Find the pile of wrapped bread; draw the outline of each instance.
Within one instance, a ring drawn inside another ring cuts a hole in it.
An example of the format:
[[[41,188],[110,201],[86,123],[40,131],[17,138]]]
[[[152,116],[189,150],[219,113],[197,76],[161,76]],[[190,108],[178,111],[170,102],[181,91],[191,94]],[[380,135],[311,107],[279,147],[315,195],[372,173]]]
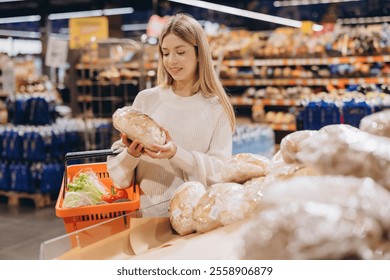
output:
[[[290,134],[281,140],[280,149],[272,159],[248,153],[235,155],[228,159],[214,183],[209,186],[204,186],[198,182],[185,182],[175,193],[171,201],[169,211],[172,226],[181,236],[195,232],[204,233],[240,221],[245,222],[245,227],[241,230],[242,246],[240,258],[248,259],[390,259],[390,140],[389,136],[390,126],[390,110],[370,115],[370,126],[363,118],[360,129],[347,125],[328,125],[317,131],[298,131]]]

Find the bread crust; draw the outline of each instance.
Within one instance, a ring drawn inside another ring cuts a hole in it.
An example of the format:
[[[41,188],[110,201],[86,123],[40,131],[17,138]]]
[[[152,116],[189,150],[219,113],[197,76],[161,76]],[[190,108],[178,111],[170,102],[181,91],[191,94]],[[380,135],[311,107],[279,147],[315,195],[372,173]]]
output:
[[[117,109],[113,115],[113,124],[116,129],[127,136],[131,140],[138,139],[144,147],[153,151],[158,151],[151,146],[153,145],[163,145],[166,141],[166,137],[165,133],[161,128],[158,123],[149,116],[139,111],[134,109],[131,106],[128,106]]]

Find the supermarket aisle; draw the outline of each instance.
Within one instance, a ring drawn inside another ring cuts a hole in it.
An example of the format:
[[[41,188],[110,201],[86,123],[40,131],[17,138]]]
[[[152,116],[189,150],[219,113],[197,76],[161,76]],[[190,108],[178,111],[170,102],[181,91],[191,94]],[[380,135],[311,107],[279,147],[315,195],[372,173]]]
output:
[[[0,260],[34,260],[39,259],[39,250],[41,242],[48,240],[61,235],[65,234],[65,230],[62,219],[55,217],[55,202],[50,206],[40,209],[36,209],[33,205],[26,202],[16,207],[9,207],[6,200],[0,200]]]

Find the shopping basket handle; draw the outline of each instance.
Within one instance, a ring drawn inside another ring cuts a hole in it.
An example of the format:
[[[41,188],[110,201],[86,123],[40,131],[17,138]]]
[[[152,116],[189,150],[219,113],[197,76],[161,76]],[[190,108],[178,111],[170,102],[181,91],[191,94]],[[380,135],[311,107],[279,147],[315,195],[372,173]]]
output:
[[[68,161],[71,160],[84,159],[94,157],[103,156],[116,155],[120,153],[118,152],[114,152],[113,150],[109,149],[104,149],[100,150],[85,151],[75,152],[70,152],[65,154],[64,161],[66,167]]]
[[[68,161],[72,160],[83,159],[94,157],[103,156],[116,155],[120,153],[118,152],[114,152],[113,150],[109,149],[103,149],[101,150],[82,151],[78,152],[69,152],[65,154],[64,161],[65,168],[64,173],[64,186],[66,190],[67,188],[67,165]]]

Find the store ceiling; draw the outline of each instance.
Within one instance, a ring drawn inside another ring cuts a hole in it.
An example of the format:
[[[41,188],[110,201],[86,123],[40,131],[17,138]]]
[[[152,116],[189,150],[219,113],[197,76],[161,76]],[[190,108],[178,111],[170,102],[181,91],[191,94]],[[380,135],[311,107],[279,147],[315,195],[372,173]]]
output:
[[[0,18],[18,16],[39,14],[44,20],[48,14],[109,8],[126,7],[130,6],[135,9],[135,13],[128,17],[132,23],[139,22],[145,23],[148,20],[147,15],[152,13],[162,15],[171,14],[177,11],[183,11],[191,13],[196,17],[204,17],[198,19],[207,19],[226,24],[251,26],[254,28],[263,28],[268,26],[252,20],[243,20],[236,16],[228,16],[219,12],[215,12],[199,9],[196,12],[193,7],[172,2],[165,0],[113,0],[109,1],[103,0],[41,0],[29,1],[22,1],[8,2],[0,1]],[[234,0],[214,0],[209,2],[224,4],[239,8],[246,9],[272,15],[280,16],[298,20],[311,20],[316,22],[320,22],[326,20],[334,20],[338,18],[365,17],[390,15],[390,0],[366,0],[343,3],[298,6],[294,7],[275,7],[273,0],[244,0],[240,1]]]

